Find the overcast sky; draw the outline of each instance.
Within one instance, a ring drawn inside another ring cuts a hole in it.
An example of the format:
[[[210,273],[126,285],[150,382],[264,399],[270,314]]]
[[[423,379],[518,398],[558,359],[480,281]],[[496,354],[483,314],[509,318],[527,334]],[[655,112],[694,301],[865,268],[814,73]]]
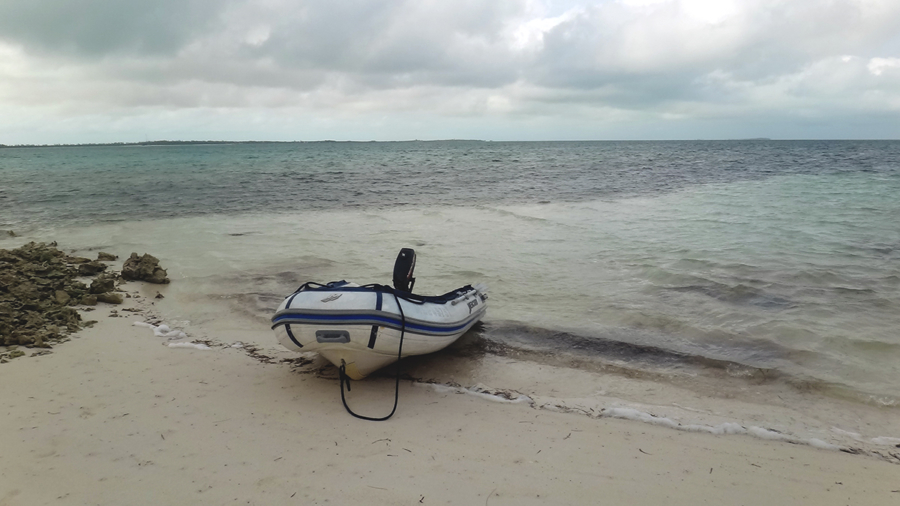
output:
[[[165,139],[280,140],[381,140],[461,138],[493,140],[771,138],[900,138],[900,0],[51,0],[0,0],[0,144],[135,141]]]

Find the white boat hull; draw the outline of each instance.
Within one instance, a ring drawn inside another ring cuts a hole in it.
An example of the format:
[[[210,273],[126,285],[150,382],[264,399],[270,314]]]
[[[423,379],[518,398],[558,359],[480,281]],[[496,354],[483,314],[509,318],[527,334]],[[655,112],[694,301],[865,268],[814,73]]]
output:
[[[483,317],[486,311],[486,288],[480,285],[463,287],[442,297],[422,297],[392,290],[382,286],[361,287],[353,284],[338,282],[313,287],[306,285],[283,301],[272,320],[274,331],[279,342],[289,350],[306,352],[315,351],[338,367],[344,365],[346,374],[353,379],[360,379],[397,360],[402,335],[402,357],[435,352],[453,343]]]

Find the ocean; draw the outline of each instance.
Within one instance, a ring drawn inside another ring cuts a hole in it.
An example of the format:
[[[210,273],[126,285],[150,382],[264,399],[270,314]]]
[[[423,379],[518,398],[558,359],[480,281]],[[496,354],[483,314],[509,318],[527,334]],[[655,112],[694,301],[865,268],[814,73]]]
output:
[[[441,384],[516,391],[528,388],[548,406],[590,414],[605,407],[651,414],[656,418],[714,427],[723,423],[754,424],[776,434],[888,452],[900,439],[900,141],[787,141],[751,140],[644,142],[524,142],[268,143],[0,148],[0,232],[0,248],[14,248],[29,240],[56,241],[63,250],[150,253],[160,258],[172,281],[160,308],[189,334],[211,337],[230,328],[258,329],[266,337],[259,344],[276,347],[267,322],[278,303],[304,281],[389,282],[394,258],[401,247],[413,247],[418,254],[416,292],[435,295],[468,283],[485,282],[490,288],[488,317],[456,345],[427,359],[409,361],[407,373]]]

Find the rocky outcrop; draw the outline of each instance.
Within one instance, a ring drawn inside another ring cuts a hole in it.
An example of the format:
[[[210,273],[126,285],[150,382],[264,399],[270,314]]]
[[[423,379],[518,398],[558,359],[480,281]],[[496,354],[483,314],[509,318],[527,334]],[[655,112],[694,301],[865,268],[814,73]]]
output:
[[[69,256],[58,249],[56,242],[48,244],[31,242],[19,248],[10,250],[0,249],[0,364],[24,354],[20,347],[49,348],[54,344],[67,339],[66,335],[85,326],[73,305],[95,305],[99,302],[110,304],[123,304],[123,295],[117,292],[116,285],[119,275],[114,272],[105,272],[108,266],[100,262],[115,260],[115,255],[100,253],[97,260]],[[138,256],[134,253],[126,264],[130,262],[128,279],[137,279],[157,283],[168,283],[165,270],[158,265],[158,260],[150,255]],[[97,276],[89,286],[79,280],[85,276]]]
[[[122,277],[127,280],[139,280],[159,284],[164,284],[169,283],[166,270],[160,267],[158,259],[149,254],[145,254],[140,256],[136,253],[132,253],[129,259],[126,260],[122,269]]]
[[[32,345],[38,347],[49,347],[49,343],[60,339],[64,331],[73,332],[81,328],[81,319],[77,311],[70,306],[88,292],[88,287],[78,280],[80,264],[57,249],[55,243],[48,244],[32,242],[17,249],[0,251],[0,346]]]

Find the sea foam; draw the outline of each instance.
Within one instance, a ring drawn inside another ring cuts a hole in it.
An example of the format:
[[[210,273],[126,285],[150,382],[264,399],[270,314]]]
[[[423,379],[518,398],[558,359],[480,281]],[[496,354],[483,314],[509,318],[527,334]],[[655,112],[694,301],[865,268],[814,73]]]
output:
[[[145,327],[152,329],[155,336],[160,337],[165,337],[171,340],[186,338],[187,336],[183,331],[177,330],[172,330],[171,328],[164,324],[157,326],[144,322],[133,322],[133,326]]]

